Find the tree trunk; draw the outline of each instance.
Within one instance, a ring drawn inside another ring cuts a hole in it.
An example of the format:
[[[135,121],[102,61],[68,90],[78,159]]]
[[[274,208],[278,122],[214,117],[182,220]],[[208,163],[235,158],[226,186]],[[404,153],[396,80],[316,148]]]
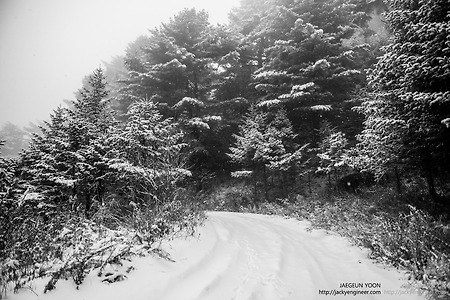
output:
[[[193,97],[197,99],[199,98],[199,86],[198,88],[199,82],[198,75],[196,71],[194,71],[193,76],[193,82],[194,86],[193,87]]]
[[[88,218],[89,218],[89,212],[92,204],[91,201],[91,197],[90,193],[86,193],[85,198],[85,217]]]
[[[106,192],[105,193],[106,188],[104,183],[103,180],[99,180],[97,183],[97,193],[98,201],[101,206],[104,204],[104,196]]]
[[[265,200],[268,201],[268,191],[267,174],[266,166],[264,163],[263,170],[263,179],[265,195]]]
[[[255,170],[253,175],[254,179],[254,203],[256,206],[257,200],[257,181],[256,170]]]
[[[434,177],[431,171],[432,170],[427,170],[426,178],[428,186],[429,193],[433,200],[436,201],[438,200],[438,196],[436,190],[434,181]]]
[[[311,176],[311,172],[308,172],[308,185],[310,196],[312,193],[312,183]]]
[[[426,151],[425,154],[425,158],[423,162],[426,180],[427,182],[429,194],[435,203],[436,202],[438,201],[438,195],[436,191],[435,184],[435,182],[433,172],[433,159],[431,155],[431,151]]]
[[[334,189],[331,183],[331,173],[328,173],[327,176],[328,181],[327,194],[330,194],[333,190]]]
[[[263,58],[265,47],[266,41],[265,37],[263,37],[260,39],[259,48],[257,54],[257,56],[258,68],[262,68],[263,64]]]
[[[397,167],[394,168],[394,173],[396,181],[396,190],[398,194],[402,194],[402,190],[401,179],[400,174]]]

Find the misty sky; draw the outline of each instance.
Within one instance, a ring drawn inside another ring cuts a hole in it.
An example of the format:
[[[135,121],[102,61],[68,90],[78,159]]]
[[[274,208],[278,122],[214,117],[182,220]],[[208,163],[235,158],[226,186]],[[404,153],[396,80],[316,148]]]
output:
[[[211,23],[225,23],[230,8],[238,5],[239,0],[77,0],[0,0],[0,126],[7,122],[11,122],[21,126],[44,119],[48,119],[49,114],[59,105],[64,106],[62,99],[74,99],[73,93],[81,87],[81,79],[101,65],[101,61],[109,61],[112,56],[122,55],[127,45],[140,35],[147,34],[148,30],[164,22],[184,8],[194,7],[208,11]]]

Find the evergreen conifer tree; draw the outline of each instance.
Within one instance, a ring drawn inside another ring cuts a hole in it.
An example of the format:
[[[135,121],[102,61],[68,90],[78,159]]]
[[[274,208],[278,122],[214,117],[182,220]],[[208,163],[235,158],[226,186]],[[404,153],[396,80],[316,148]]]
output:
[[[126,201],[141,204],[151,209],[164,203],[174,200],[177,184],[185,177],[191,174],[187,169],[183,149],[186,145],[182,140],[183,134],[171,119],[164,119],[153,102],[147,99],[136,102],[129,109],[129,120],[126,124],[125,128],[108,140],[113,150],[109,157],[108,168],[115,171],[115,196],[125,198]]]
[[[266,112],[259,111],[256,106],[252,106],[239,127],[239,133],[234,135],[236,142],[234,146],[230,148],[229,157],[244,169],[240,171],[236,171],[232,173],[232,177],[250,178],[253,182],[255,202],[258,198],[258,183],[262,184],[265,199],[269,201],[269,181],[274,183],[281,179],[281,184],[283,185],[289,185],[289,181],[285,181],[291,171],[296,171],[301,159],[305,147],[299,147],[294,141],[296,136],[284,110],[280,110],[273,116]],[[280,190],[285,191],[284,186]]]
[[[393,33],[393,42],[384,48],[385,53],[375,66],[370,78],[372,92],[361,108],[366,118],[364,131],[360,137],[363,158],[368,160],[362,163],[381,175],[401,169],[413,174],[416,170],[427,181],[430,193],[435,199],[439,195],[436,186],[436,178],[448,178],[450,166],[450,132],[449,128],[450,112],[450,92],[448,83],[450,79],[449,67],[450,63],[449,37],[450,25],[450,4],[444,0],[427,0],[421,1],[409,0],[407,1],[388,1],[390,10],[386,17],[390,29]]]
[[[115,123],[112,115],[108,110],[106,103],[107,92],[105,78],[101,69],[97,69],[89,78],[89,85],[81,90],[80,97],[74,103],[74,110],[57,108],[51,116],[50,122],[46,122],[46,127],[42,127],[42,135],[35,135],[30,145],[30,149],[22,155],[23,174],[50,203],[78,209],[82,209],[86,216],[90,215],[93,204],[101,204],[104,200],[107,187],[104,181],[107,166],[105,160],[105,154],[109,151],[105,143],[106,138]]]

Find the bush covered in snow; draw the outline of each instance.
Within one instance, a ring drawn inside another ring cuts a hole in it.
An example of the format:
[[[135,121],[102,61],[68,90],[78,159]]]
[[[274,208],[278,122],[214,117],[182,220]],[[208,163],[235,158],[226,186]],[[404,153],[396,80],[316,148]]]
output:
[[[159,254],[159,242],[164,238],[169,238],[179,234],[192,235],[196,227],[204,220],[204,214],[195,207],[179,201],[175,201],[165,204],[156,210],[147,210],[137,207],[127,220],[121,223],[116,223],[113,228],[101,224],[102,219],[97,215],[91,219],[87,219],[83,216],[76,216],[67,211],[63,214],[70,217],[61,217],[46,221],[38,215],[45,212],[29,204],[12,210],[9,219],[11,226],[2,235],[5,246],[1,248],[0,265],[0,287],[3,295],[10,290],[17,290],[30,284],[34,279],[44,277],[50,278],[44,291],[49,291],[55,288],[58,280],[71,278],[77,285],[81,284],[88,273],[95,269],[101,277],[106,266],[113,264],[121,264],[121,260],[137,255]]]

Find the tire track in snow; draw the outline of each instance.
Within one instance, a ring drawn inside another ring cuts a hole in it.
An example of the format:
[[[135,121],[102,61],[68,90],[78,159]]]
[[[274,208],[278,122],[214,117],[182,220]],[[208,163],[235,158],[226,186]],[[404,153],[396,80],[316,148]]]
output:
[[[247,265],[248,265],[246,272],[247,284],[241,286],[241,289],[235,294],[233,299],[280,299],[282,293],[285,288],[284,282],[278,275],[282,267],[282,256],[277,254],[283,252],[284,244],[280,236],[268,228],[266,224],[259,222],[255,220],[249,223],[243,219],[244,222],[226,223],[233,230],[240,233],[238,237],[238,244],[243,245],[245,244]],[[243,229],[243,228],[252,228],[251,232]],[[258,235],[253,234],[258,231]]]
[[[107,286],[94,274],[89,275],[79,289],[75,289],[73,282],[67,281],[58,282],[57,290],[38,296],[25,290],[19,295],[11,295],[12,300],[26,300],[30,299],[45,300],[112,300],[121,299],[172,300],[292,300],[330,299],[330,296],[320,295],[319,290],[340,290],[340,283],[380,283],[383,287],[378,290],[407,291],[401,287],[406,281],[400,280],[404,274],[393,269],[377,265],[367,258],[365,251],[351,245],[347,240],[320,230],[307,231],[309,223],[272,216],[219,212],[210,212],[204,226],[200,228],[198,238],[177,239],[163,244],[163,248],[168,251],[175,263],[153,257],[136,258],[130,264],[135,265],[135,270],[127,275],[127,280]],[[426,299],[415,294],[394,295],[382,294],[383,295],[331,296],[340,299],[371,299],[375,300],[394,299]],[[40,280],[38,292],[46,285],[46,280]]]
[[[352,246],[343,238],[320,231],[307,232],[308,223],[268,216],[219,212],[211,212],[202,233],[204,240],[214,240],[214,245],[201,260],[182,273],[183,281],[174,282],[173,291],[153,299],[256,299],[326,299],[330,296],[319,295],[319,289],[324,290],[339,289],[340,283],[350,282],[361,283],[377,282],[382,284],[383,289],[400,290],[402,274],[392,269],[386,269],[375,264],[367,258],[364,251]],[[387,295],[358,295],[357,299],[386,299]],[[409,294],[405,299],[424,299]],[[346,299],[351,296],[336,297]]]
[[[223,277],[227,275],[227,270],[233,266],[233,262],[239,257],[240,253],[239,249],[234,242],[230,242],[231,232],[222,224],[217,225],[211,222],[211,227],[208,231],[208,239],[213,241],[213,245],[208,247],[207,251],[205,251],[193,262],[187,261],[187,266],[183,271],[178,274],[174,274],[174,278],[165,287],[161,289],[161,295],[157,299],[200,299],[221,282]],[[176,288],[172,287],[174,280],[176,283]]]

